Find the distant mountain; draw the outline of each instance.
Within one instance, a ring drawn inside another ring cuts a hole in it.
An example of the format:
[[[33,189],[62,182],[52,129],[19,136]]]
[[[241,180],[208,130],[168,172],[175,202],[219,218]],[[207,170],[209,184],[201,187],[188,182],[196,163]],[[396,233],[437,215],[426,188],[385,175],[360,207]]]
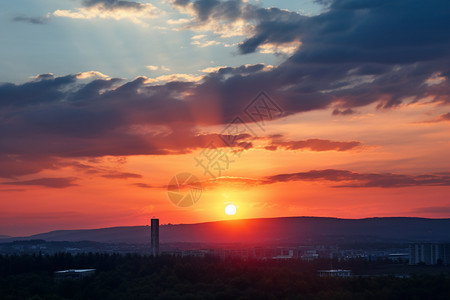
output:
[[[450,242],[450,219],[433,219],[400,217],[386,218],[346,219],[313,217],[286,217],[282,218],[272,218],[220,221],[194,224],[164,225],[160,226],[160,243],[293,243],[307,244],[314,243],[360,243],[427,241],[443,241]],[[8,242],[16,240],[42,239],[48,241],[92,241],[108,243],[148,243],[150,239],[150,226],[136,226],[134,227],[119,227],[85,230],[61,230],[24,237],[2,239],[1,242]]]
[[[12,238],[10,237],[12,236],[6,235],[0,235],[0,239]]]

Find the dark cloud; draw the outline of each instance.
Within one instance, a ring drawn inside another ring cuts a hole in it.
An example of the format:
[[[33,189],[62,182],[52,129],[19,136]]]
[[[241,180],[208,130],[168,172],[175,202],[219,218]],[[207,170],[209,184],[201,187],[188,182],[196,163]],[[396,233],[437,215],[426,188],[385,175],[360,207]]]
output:
[[[21,154],[9,154],[4,152],[18,152],[16,151],[9,151],[3,150],[0,154],[0,178],[5,178],[14,179],[24,175],[37,173],[42,170],[47,169],[55,169],[58,167],[50,153],[42,155],[34,155],[33,153]],[[5,145],[5,143],[0,141],[0,145]]]
[[[220,0],[196,0],[198,1],[193,1],[192,6],[196,14],[197,19],[200,23],[211,19],[225,19],[229,21],[234,21],[238,19],[242,14],[242,10],[244,6],[244,1],[240,0],[218,1]],[[191,3],[191,1],[187,0],[175,0],[171,2],[176,6],[180,6],[184,7]]]
[[[361,146],[361,143],[357,141],[350,141],[346,142],[325,140],[321,139],[311,139],[300,141],[283,141],[276,139],[271,142],[265,149],[275,151],[279,148],[287,150],[301,150],[305,149],[308,150],[321,152],[322,151],[332,151],[330,150],[339,151],[347,151]]]
[[[450,121],[450,113],[445,113],[447,114],[440,115],[439,117],[424,121],[418,123],[432,123],[445,122]]]
[[[440,119],[441,118],[443,120],[450,121],[450,113],[446,113],[448,114],[441,115]]]
[[[206,181],[202,183],[205,187],[213,187],[219,185],[231,185],[243,187],[252,187],[261,185],[281,183],[296,181],[313,182],[319,182],[327,184],[335,188],[400,188],[422,186],[450,186],[450,173],[439,173],[416,175],[412,175],[385,173],[360,173],[347,170],[326,169],[324,170],[312,170],[303,172],[280,174],[264,177],[259,179],[238,177],[220,177],[210,181]],[[439,208],[423,208],[414,212],[422,213],[426,212],[430,213],[439,212]]]
[[[137,187],[144,188],[155,188],[155,186],[150,185],[146,183],[134,183],[133,185]]]
[[[15,107],[13,106],[22,107],[29,105],[42,105],[48,102],[55,102],[65,100],[66,93],[63,90],[76,82],[76,75],[71,75],[54,78],[50,73],[37,76],[36,80],[19,85],[8,83],[0,84],[0,108]]]
[[[242,53],[250,53],[267,44],[281,44],[299,40],[302,44],[296,52],[277,67],[266,69],[262,64],[232,68],[227,67],[206,75],[201,82],[172,82],[151,86],[143,76],[128,82],[117,79],[82,80],[76,75],[58,76],[44,74],[24,84],[0,83],[0,176],[10,178],[33,173],[45,168],[54,168],[55,159],[71,157],[89,157],[149,154],[155,155],[182,154],[204,147],[213,139],[220,143],[220,136],[201,134],[196,129],[197,125],[223,125],[243,114],[243,110],[261,90],[265,90],[284,112],[283,116],[319,109],[337,108],[333,114],[350,115],[359,107],[374,103],[380,108],[388,109],[407,101],[417,101],[422,98],[449,103],[450,47],[449,1],[384,0],[370,1],[330,1],[327,10],[317,16],[307,16],[275,8],[263,8],[241,1],[215,1],[199,0],[192,3],[197,15],[197,22],[231,22],[245,20],[255,25],[254,33],[239,46]],[[342,151],[357,144],[338,144],[319,142],[313,147],[311,141],[288,142],[284,147],[294,149],[337,149]],[[102,5],[106,8],[140,7],[138,2],[114,1],[83,1],[86,7]],[[242,138],[239,145],[243,150],[253,147],[251,139]],[[430,84],[425,82],[437,74],[441,79]],[[173,4],[185,6],[192,2],[176,0]],[[247,117],[244,122],[255,122]],[[282,146],[274,144],[269,149]]]
[[[377,102],[380,108],[387,108],[398,105],[407,99],[418,99],[429,96],[442,101],[450,101],[448,79],[435,86],[423,85],[425,81],[437,73],[447,77],[450,73],[450,34],[449,2],[445,0],[434,0],[426,2],[414,0],[341,1],[337,0],[328,2],[328,9],[319,15],[306,16],[276,8],[264,8],[240,1],[241,12],[237,18],[255,24],[254,33],[239,46],[242,54],[256,52],[259,47],[269,43],[279,45],[295,41],[301,41],[301,45],[294,55],[272,71],[243,78],[247,87],[253,88],[258,81],[267,90],[286,104],[287,113],[299,112],[329,107],[338,98],[341,102],[341,109],[335,112],[351,112],[353,108]],[[232,21],[219,7],[231,1],[193,1],[192,5],[196,7],[198,22],[205,20],[213,20],[217,22]],[[228,85],[231,89],[241,87],[236,83],[229,80]],[[182,1],[181,5],[187,5],[188,1]]]
[[[190,113],[188,103],[180,98],[180,93],[188,90],[192,84],[174,82],[161,86],[145,86],[140,79],[125,83],[113,90],[109,90],[116,79],[95,80],[87,84],[73,76],[52,78],[48,76],[40,76],[35,80],[21,85],[7,84],[0,85],[0,138],[0,177],[11,178],[36,173],[45,169],[54,169],[66,166],[61,160],[67,158],[137,155],[165,155],[189,153],[195,150],[207,147],[212,141],[216,147],[227,147],[232,146],[239,149],[247,149],[252,147],[251,141],[247,141],[249,134],[240,134],[235,136],[199,133],[195,126],[195,120]],[[79,164],[75,169],[101,176],[107,174],[109,170],[100,170],[88,165]],[[231,138],[237,142],[231,146],[223,142]],[[158,126],[148,131],[147,126]],[[199,120],[203,114],[197,113]]]
[[[177,6],[184,6],[188,5],[191,1],[189,0],[173,0],[172,3]]]
[[[134,179],[138,178],[142,178],[142,175],[133,173],[123,172],[109,172],[111,173],[102,175],[102,177],[110,179],[128,179],[132,178]]]
[[[219,77],[220,78],[223,76],[228,75],[226,76],[235,75],[241,75],[243,76],[248,75],[261,71],[265,68],[265,64],[257,64],[253,65],[245,65],[237,67],[223,67],[219,69],[215,72],[213,72],[209,75],[212,77],[214,76],[213,73],[216,73]]]
[[[267,177],[261,182],[265,184],[271,184],[280,182],[299,181],[323,181],[336,182],[341,183],[333,187],[351,187],[355,188],[370,187],[392,188],[420,186],[450,186],[450,174],[446,173],[442,174],[406,175],[401,174],[381,173],[360,173],[344,170],[326,169],[328,170],[314,170],[306,172],[282,174]]]
[[[47,24],[50,20],[50,18],[48,16],[38,17],[18,16],[17,16],[12,19],[15,22],[23,22],[32,24],[36,24],[40,25]]]
[[[143,3],[131,1],[111,0],[83,0],[81,4],[85,7],[92,7],[101,5],[103,9],[108,10],[141,10],[145,9],[145,5]]]
[[[8,182],[4,182],[0,184],[6,185],[23,186],[41,186],[51,188],[65,188],[78,185],[73,182],[77,179],[75,178],[39,178],[39,179],[20,181]]]
[[[343,110],[338,109],[334,109],[332,113],[334,115],[342,115],[346,116],[347,115],[351,115],[356,113],[356,111],[350,108]]]
[[[420,60],[436,59],[436,57],[449,55],[444,47],[449,43],[448,29],[450,25],[448,17],[449,3],[444,0],[434,0],[425,2],[416,0],[370,1],[357,1],[337,0],[332,2],[327,11],[317,16],[308,17],[275,9],[267,9],[262,13],[245,16],[257,19],[258,23],[255,34],[241,45],[241,52],[246,53],[254,52],[257,47],[265,43],[284,43],[300,38],[303,44],[301,49],[295,55],[295,61],[328,63],[367,62],[387,63],[391,64],[413,62]]]

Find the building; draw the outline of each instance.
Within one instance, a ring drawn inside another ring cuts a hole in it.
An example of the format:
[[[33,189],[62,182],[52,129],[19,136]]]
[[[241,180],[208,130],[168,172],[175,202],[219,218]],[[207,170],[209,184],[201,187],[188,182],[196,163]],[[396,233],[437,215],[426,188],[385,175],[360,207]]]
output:
[[[185,250],[181,252],[181,256],[184,257],[188,256],[189,257],[205,257],[211,254],[211,251],[206,249],[200,249],[198,250]]]
[[[91,276],[95,274],[96,269],[70,269],[68,270],[58,271],[54,272],[55,280],[60,281],[58,280],[71,279],[80,279]]]
[[[333,269],[329,270],[318,270],[317,272],[320,277],[339,277],[346,278],[351,277],[351,270]]]
[[[154,256],[158,256],[159,254],[159,219],[153,219],[155,218],[151,219],[151,254]]]
[[[317,250],[308,250],[304,252],[304,253],[301,257],[302,260],[308,261],[312,261],[319,258],[319,253],[318,255]]]
[[[281,247],[277,248],[277,255],[271,258],[276,260],[279,259],[283,260],[284,259],[289,259],[298,258],[298,250],[293,248],[290,248]]]
[[[409,258],[409,253],[392,253],[388,255],[387,258],[395,262],[408,262]]]
[[[412,243],[409,247],[409,264],[413,265],[422,263],[428,265],[443,264],[447,265],[450,264],[450,243]]]

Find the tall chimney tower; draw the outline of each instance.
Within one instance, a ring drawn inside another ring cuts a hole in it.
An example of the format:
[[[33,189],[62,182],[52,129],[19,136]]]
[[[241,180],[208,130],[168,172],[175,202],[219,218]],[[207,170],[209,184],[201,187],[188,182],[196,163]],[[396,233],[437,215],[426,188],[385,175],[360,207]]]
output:
[[[158,256],[159,254],[159,219],[152,218],[151,221],[151,254],[154,256]]]

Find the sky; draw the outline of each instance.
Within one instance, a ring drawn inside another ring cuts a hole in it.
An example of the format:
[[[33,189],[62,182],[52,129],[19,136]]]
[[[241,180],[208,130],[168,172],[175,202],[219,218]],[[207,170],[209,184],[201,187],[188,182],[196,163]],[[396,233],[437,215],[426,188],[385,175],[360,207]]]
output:
[[[450,213],[450,3],[446,0],[323,0],[311,1],[194,0],[121,1],[114,0],[7,0],[0,3],[0,194],[0,235],[22,236],[53,230],[148,225],[151,217],[158,217],[162,224],[196,223],[219,220],[295,216],[354,218],[405,216],[411,217],[448,218]],[[227,215],[224,208],[231,203],[236,207],[236,215]]]

